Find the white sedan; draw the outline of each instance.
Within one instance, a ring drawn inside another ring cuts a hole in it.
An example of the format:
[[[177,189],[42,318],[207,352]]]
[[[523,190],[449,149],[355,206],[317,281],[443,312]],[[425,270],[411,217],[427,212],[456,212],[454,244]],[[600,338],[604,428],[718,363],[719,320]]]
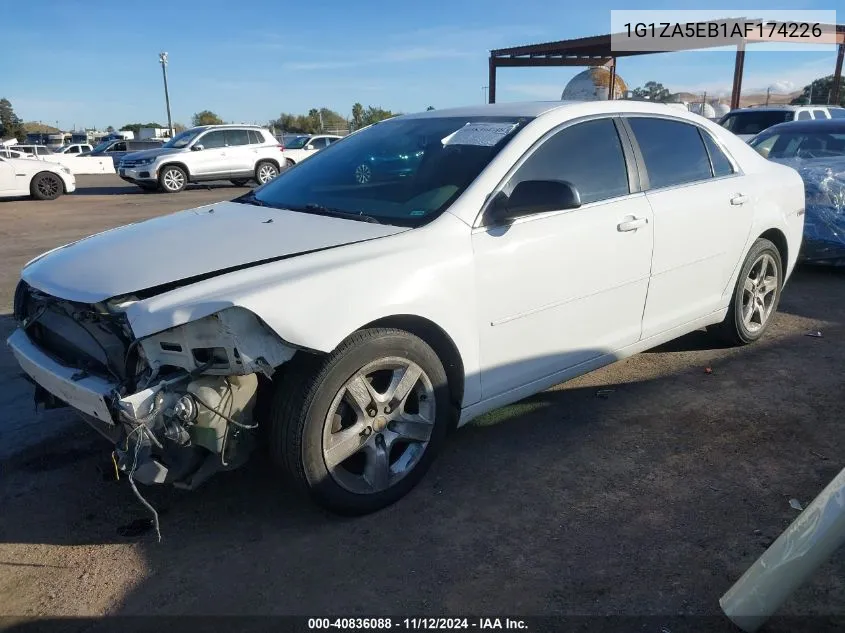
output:
[[[75,177],[69,169],[61,165],[44,161],[20,158],[6,158],[0,155],[0,198],[11,197],[29,196],[38,200],[52,200],[65,193],[72,193],[76,187]]]
[[[285,159],[287,166],[292,166],[314,155],[319,151],[327,147],[333,143],[343,138],[335,135],[304,135],[285,142],[282,152]]]
[[[51,251],[26,265],[14,301],[20,327],[8,340],[19,363],[37,384],[36,401],[69,404],[114,441],[120,468],[144,483],[170,483],[192,489],[212,473],[242,464],[255,441],[263,441],[289,479],[327,508],[348,514],[374,511],[401,498],[420,480],[452,427],[566,380],[706,326],[734,344],[752,343],[766,332],[798,255],[804,219],[804,187],[795,170],[767,161],[730,132],[701,117],[657,104],[615,101],[491,105],[402,116],[362,129],[244,196],[112,230]],[[348,166],[398,146],[406,154],[422,154],[413,171],[363,184],[349,177]]]

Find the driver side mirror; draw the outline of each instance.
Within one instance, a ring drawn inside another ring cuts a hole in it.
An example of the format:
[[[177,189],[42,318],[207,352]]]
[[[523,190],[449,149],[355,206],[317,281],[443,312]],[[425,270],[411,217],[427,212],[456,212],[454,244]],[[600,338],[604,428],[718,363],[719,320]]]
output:
[[[307,150],[314,150],[315,148],[313,145],[309,144],[307,145],[306,145],[304,149]]]
[[[194,144],[191,148],[192,151],[200,151],[204,149],[204,146],[201,144]]]
[[[488,212],[491,220],[496,224],[508,223],[520,217],[552,211],[557,211],[577,208],[581,206],[580,195],[576,187],[567,181],[551,180],[520,181],[508,197],[502,191],[496,196]]]

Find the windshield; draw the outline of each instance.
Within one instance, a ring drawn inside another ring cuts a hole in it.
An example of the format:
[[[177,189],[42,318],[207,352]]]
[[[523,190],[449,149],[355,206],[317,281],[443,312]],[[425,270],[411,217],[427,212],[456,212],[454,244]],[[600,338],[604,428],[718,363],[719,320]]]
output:
[[[389,120],[378,124],[333,143],[245,197],[245,201],[267,206],[306,212],[356,217],[370,221],[413,227],[419,226],[439,215],[464,191],[529,118],[482,117],[432,117]]]
[[[793,112],[790,110],[778,110],[776,111],[748,111],[731,113],[725,116],[721,121],[721,125],[735,134],[742,135],[751,135],[756,134],[774,125],[793,120]]]
[[[285,149],[301,149],[306,144],[310,137],[306,136],[300,137],[284,138],[284,145]]]
[[[113,140],[109,140],[107,141],[101,142],[101,143],[94,147],[93,152],[98,152],[98,153],[102,152],[110,146],[114,141]]]
[[[194,140],[203,130],[187,130],[180,133],[161,146],[167,148],[184,148]]]
[[[825,158],[837,156],[845,156],[845,128],[840,132],[790,132],[786,131],[760,135],[751,141],[750,145],[763,156],[770,159],[781,158]]]

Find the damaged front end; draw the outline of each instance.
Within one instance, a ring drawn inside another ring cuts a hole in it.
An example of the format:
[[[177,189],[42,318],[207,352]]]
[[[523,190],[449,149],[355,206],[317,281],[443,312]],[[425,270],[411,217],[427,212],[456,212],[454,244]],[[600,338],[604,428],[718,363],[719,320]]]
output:
[[[275,368],[291,359],[295,350],[281,341],[258,317],[243,308],[230,307],[206,317],[136,340],[124,310],[138,299],[128,296],[93,305],[71,302],[48,295],[21,281],[15,294],[15,315],[21,327],[8,340],[22,368],[36,384],[36,401],[51,407],[63,402],[77,409],[91,425],[114,442],[118,468],[143,484],[167,483],[191,490],[217,472],[234,468],[246,462],[254,443],[255,413],[261,375],[270,378]]]

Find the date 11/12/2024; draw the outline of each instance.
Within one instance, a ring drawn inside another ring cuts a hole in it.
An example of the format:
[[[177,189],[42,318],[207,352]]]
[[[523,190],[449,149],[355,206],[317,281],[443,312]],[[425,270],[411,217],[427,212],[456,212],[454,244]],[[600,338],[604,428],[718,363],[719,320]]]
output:
[[[430,617],[396,618],[384,617],[380,618],[308,618],[308,630],[462,630],[527,630],[528,626],[524,620],[507,618],[443,618]]]

